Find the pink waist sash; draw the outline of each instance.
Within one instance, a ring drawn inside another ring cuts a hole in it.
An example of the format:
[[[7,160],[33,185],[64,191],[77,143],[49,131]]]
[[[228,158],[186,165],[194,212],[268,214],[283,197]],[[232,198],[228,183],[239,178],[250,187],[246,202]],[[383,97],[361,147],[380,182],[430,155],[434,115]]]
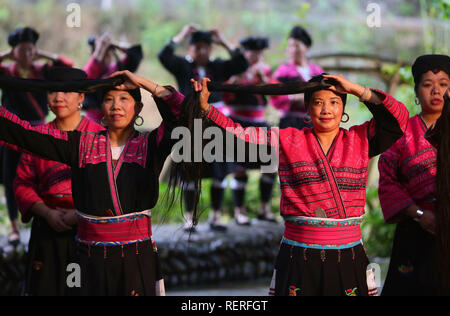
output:
[[[360,225],[362,221],[362,217],[356,218],[352,218],[341,220],[316,218],[302,217],[285,217],[285,230],[283,238],[283,243],[304,248],[323,249],[344,249],[353,247],[361,243],[361,232]]]
[[[78,228],[78,234],[76,238],[78,242],[92,246],[120,246],[137,243],[149,240],[152,240],[151,219],[151,211],[145,211],[143,212],[114,217],[92,217],[81,213],[77,213],[79,219]]]

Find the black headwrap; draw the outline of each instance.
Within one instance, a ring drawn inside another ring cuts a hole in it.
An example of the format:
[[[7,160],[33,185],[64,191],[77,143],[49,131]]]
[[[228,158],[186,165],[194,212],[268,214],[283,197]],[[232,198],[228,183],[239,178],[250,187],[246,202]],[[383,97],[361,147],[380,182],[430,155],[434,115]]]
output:
[[[122,77],[117,77],[105,79],[85,79],[87,80],[72,79],[63,81],[55,80],[26,79],[10,77],[8,76],[0,75],[0,88],[17,91],[44,92],[50,91],[67,92],[92,93],[104,89],[112,90],[116,86],[123,84],[124,80]],[[61,75],[63,71],[62,70],[58,70],[53,74],[55,79]],[[65,71],[70,71],[68,67]]]
[[[434,54],[430,55],[424,55],[417,58],[412,67],[412,72],[416,87],[421,81],[422,75],[429,71],[437,72],[442,71],[446,72],[450,77],[450,57],[446,55],[441,55]]]
[[[35,30],[29,27],[25,27],[23,28],[19,28],[10,33],[8,37],[8,42],[11,47],[14,47],[20,44],[20,43],[29,42],[36,44],[39,38],[39,33]]]
[[[191,35],[190,42],[191,45],[199,42],[203,42],[209,44],[207,45],[211,45],[213,42],[212,36],[211,32],[207,31],[196,31]]]
[[[327,75],[327,73],[323,73],[323,74],[315,76],[310,80],[307,82],[312,83],[324,83],[330,85],[327,87],[319,87],[306,91],[304,96],[305,104],[309,104],[311,100],[314,93],[318,91],[324,90],[328,90],[329,86],[332,85],[332,86],[337,85],[337,82],[333,79],[326,79],[322,76]],[[333,92],[338,96],[342,99],[344,110],[346,105],[347,99],[347,94],[341,94],[334,91]]]
[[[83,70],[75,68],[65,67],[53,67],[45,73],[44,78],[49,81],[56,81],[67,82],[81,80],[86,80],[88,76],[87,75]]]
[[[249,37],[245,38],[240,41],[240,45],[246,50],[255,51],[267,49],[269,46],[269,39],[264,37]]]
[[[296,27],[293,27],[290,33],[289,38],[293,38],[298,40],[304,43],[307,47],[311,47],[313,43],[311,36],[309,34],[303,27],[299,26],[294,26]]]

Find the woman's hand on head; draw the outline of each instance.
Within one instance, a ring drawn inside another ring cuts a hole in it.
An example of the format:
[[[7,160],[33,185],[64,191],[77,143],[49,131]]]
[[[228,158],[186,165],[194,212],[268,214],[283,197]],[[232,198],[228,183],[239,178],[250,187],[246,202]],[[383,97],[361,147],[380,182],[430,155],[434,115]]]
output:
[[[193,79],[191,79],[191,83],[193,88],[195,92],[201,92],[200,97],[201,106],[203,111],[207,111],[208,110],[210,105],[209,105],[208,101],[211,93],[210,92],[207,85],[211,80],[208,78],[203,78],[201,83]]]
[[[326,79],[331,79],[336,80],[337,84],[330,87],[329,89],[337,93],[344,94],[351,94],[356,96],[360,98],[364,92],[365,88],[348,80],[342,75],[324,75],[323,77]]]
[[[127,70],[123,71],[119,71],[114,73],[110,76],[111,78],[116,77],[123,77],[124,81],[121,85],[116,86],[115,89],[120,90],[131,90],[136,89],[141,87],[141,84],[142,78],[138,76]]]

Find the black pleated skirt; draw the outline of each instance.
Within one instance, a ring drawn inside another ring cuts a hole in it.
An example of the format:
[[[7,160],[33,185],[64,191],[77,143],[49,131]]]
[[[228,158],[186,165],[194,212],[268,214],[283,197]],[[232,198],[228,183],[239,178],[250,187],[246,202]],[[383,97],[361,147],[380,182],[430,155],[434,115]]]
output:
[[[277,296],[368,296],[369,292],[367,284],[367,279],[366,272],[369,262],[362,245],[359,245],[352,248],[340,250],[326,250],[314,249],[292,246],[282,243],[278,256],[276,260],[274,278],[274,287],[271,294]]]
[[[435,237],[430,234],[421,228],[419,224],[411,219],[409,219],[397,224],[390,264],[384,287],[383,286],[382,296],[433,296],[438,294],[439,284],[439,279],[437,269]]]
[[[33,220],[29,245],[28,262],[25,286],[24,294],[28,296],[60,296],[75,295],[77,293],[67,287],[67,266],[71,263],[77,263],[75,236],[77,234],[75,229],[67,232],[59,233],[55,232],[47,223],[44,219],[36,216]]]
[[[78,244],[78,251],[82,276],[80,294],[83,296],[156,296],[156,282],[162,279],[159,259],[158,254],[154,249],[151,240],[139,243],[122,246],[103,247],[97,246],[89,246],[82,244]]]

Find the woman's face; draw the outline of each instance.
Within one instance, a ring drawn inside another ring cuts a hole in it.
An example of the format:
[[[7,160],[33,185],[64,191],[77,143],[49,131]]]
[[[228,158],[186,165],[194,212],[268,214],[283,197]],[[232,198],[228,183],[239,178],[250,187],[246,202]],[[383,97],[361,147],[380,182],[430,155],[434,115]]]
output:
[[[297,64],[299,64],[302,60],[307,54],[309,50],[309,48],[301,41],[293,38],[289,38],[288,40],[287,53],[289,60]]]
[[[443,70],[435,74],[431,71],[429,71],[422,75],[422,79],[417,88],[417,96],[419,100],[422,107],[422,112],[425,114],[434,114],[441,113],[443,109],[444,103],[444,95],[447,90],[450,86],[450,79],[448,75]]]
[[[107,125],[109,129],[124,129],[133,124],[137,115],[139,114],[142,109],[142,103],[137,103],[130,94],[126,91],[112,90],[107,93],[104,97],[102,107],[102,109],[104,116],[103,122]]]
[[[188,50],[188,52],[191,57],[198,66],[205,66],[209,63],[211,55],[213,50],[213,46],[210,44],[203,42],[197,42],[197,43],[189,45]]]
[[[261,60],[262,62],[263,52],[265,51],[261,50],[246,50],[244,51],[244,55],[251,66],[252,65],[259,63]]]
[[[48,103],[51,111],[56,115],[57,119],[65,119],[70,117],[74,115],[79,111],[80,105],[84,100],[84,94],[73,92],[49,92],[47,96]]]
[[[339,129],[342,118],[343,112],[343,102],[341,98],[333,92],[328,90],[321,90],[314,93],[308,105],[308,114],[311,118],[315,131],[320,132],[331,132],[335,131]]]
[[[22,68],[29,68],[32,64],[37,54],[37,49],[35,45],[33,43],[29,42],[25,42],[19,44],[13,48],[12,52],[15,60]]]

